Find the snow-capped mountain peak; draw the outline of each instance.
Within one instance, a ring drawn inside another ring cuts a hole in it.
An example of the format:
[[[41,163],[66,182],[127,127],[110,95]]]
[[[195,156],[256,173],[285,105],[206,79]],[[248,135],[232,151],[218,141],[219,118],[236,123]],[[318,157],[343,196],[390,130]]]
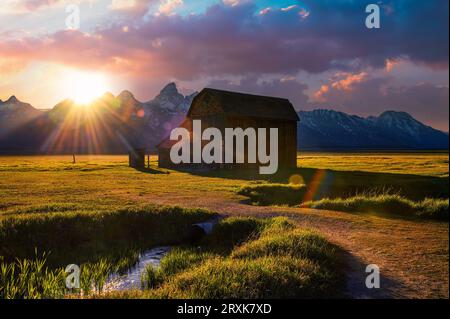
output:
[[[343,148],[363,148],[432,149],[444,149],[448,148],[448,136],[444,133],[425,125],[412,117],[408,112],[387,111],[378,116],[370,116],[365,118],[336,111],[319,109],[312,111],[303,111],[299,112],[300,121],[299,126],[299,134],[300,148],[310,148],[321,149],[332,148],[336,149]]]
[[[172,82],[166,85],[155,98],[147,103],[148,104],[159,108],[167,111],[173,113],[187,112],[194,97],[196,96],[197,92],[187,96],[185,96],[178,91],[176,84]]]

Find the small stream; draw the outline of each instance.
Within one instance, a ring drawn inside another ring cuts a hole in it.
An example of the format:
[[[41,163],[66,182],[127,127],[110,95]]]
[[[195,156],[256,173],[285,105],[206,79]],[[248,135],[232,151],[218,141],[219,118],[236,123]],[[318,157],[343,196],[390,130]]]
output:
[[[171,247],[157,247],[146,251],[140,254],[138,262],[128,270],[128,272],[124,274],[112,274],[107,280],[104,286],[103,290],[104,292],[117,291],[132,289],[141,289],[141,274],[145,269],[147,265],[151,264],[157,267],[159,267],[161,259],[168,253]]]
[[[103,291],[106,292],[134,289],[141,289],[141,275],[148,265],[152,265],[159,268],[161,259],[170,251],[171,247],[167,246],[163,246],[150,249],[141,254],[137,263],[129,269],[127,273],[121,275],[117,273],[110,276],[103,287]],[[193,236],[199,236],[201,237],[212,232],[213,229],[219,220],[219,218],[214,218],[208,221],[192,225]]]

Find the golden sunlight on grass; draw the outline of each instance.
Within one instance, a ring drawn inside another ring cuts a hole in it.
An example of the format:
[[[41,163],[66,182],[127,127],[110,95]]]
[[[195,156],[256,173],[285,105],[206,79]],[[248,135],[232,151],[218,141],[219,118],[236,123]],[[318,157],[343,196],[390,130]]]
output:
[[[138,243],[145,247],[160,245],[162,239],[180,235],[179,228],[172,226],[174,221],[185,225],[189,220],[204,215],[196,208],[203,208],[226,216],[260,218],[264,217],[287,216],[297,227],[317,230],[331,243],[349,253],[342,257],[348,265],[348,294],[354,298],[371,297],[394,298],[448,298],[448,222],[379,213],[384,207],[378,198],[369,198],[377,207],[369,212],[344,212],[287,206],[286,202],[303,189],[313,184],[319,198],[334,197],[346,198],[355,194],[361,194],[362,188],[384,187],[398,191],[408,200],[399,199],[401,206],[395,206],[396,212],[407,213],[407,209],[435,206],[424,198],[448,198],[448,178],[440,177],[448,174],[448,154],[409,153],[395,154],[368,153],[350,154],[300,153],[299,158],[299,169],[276,179],[264,180],[232,171],[212,172],[208,174],[191,173],[157,168],[157,156],[150,157],[151,169],[140,171],[129,168],[127,156],[95,156],[77,155],[75,165],[71,156],[0,156],[0,238],[4,249],[21,258],[35,256],[34,246],[40,248],[39,253],[51,251],[48,262],[56,267],[64,266],[76,256],[82,259],[79,264],[89,263],[93,269],[103,269],[97,262],[100,257],[121,258],[113,266],[128,265],[120,260],[133,262],[137,252],[126,245]],[[197,290],[191,285],[181,292],[177,286],[185,280],[210,288],[236,286],[232,293],[240,294],[240,287],[267,282],[267,278],[279,282],[279,269],[306,270],[296,268],[284,256],[278,264],[272,262],[277,256],[259,256],[244,263],[240,258],[244,252],[258,253],[269,247],[283,247],[279,251],[284,252],[296,234],[288,233],[244,245],[231,256],[211,259],[166,283],[156,290],[149,290],[150,294],[133,291],[124,296],[110,295],[106,297],[153,297],[170,290],[175,297],[180,293],[195,295],[209,290]],[[237,193],[242,188],[252,186],[280,193],[280,205],[257,206],[243,200],[249,199]],[[365,266],[372,263],[379,265],[382,270],[385,288],[368,292],[365,286]],[[54,248],[67,242],[57,240],[61,233],[55,230],[74,226],[75,231],[66,232],[72,241],[77,243],[77,238],[87,238],[83,245],[70,251]],[[49,297],[60,291],[51,282],[59,273],[43,273],[43,284],[52,289],[45,292]],[[212,266],[218,269],[217,274],[231,273],[222,286],[218,280],[204,281]],[[185,218],[180,219],[169,210],[149,209],[149,203],[185,207],[178,210]],[[137,236],[145,240],[150,228],[162,231],[150,239],[155,242],[136,242],[125,236]],[[344,208],[362,207],[360,203],[354,198],[344,203]],[[142,222],[156,213],[158,225]],[[199,260],[188,251],[180,255],[190,260]],[[196,214],[184,214],[185,209],[196,209]],[[273,276],[267,277],[259,270],[272,271]],[[105,244],[111,238],[115,238],[115,246]],[[286,188],[294,188],[293,196],[286,193]],[[218,234],[218,242],[229,237]],[[27,265],[31,276],[35,265]],[[236,265],[230,263],[231,258],[236,258]],[[283,281],[288,273],[281,272]],[[263,286],[251,286],[256,291]],[[34,244],[23,244],[26,239]],[[319,169],[307,167],[317,165]]]

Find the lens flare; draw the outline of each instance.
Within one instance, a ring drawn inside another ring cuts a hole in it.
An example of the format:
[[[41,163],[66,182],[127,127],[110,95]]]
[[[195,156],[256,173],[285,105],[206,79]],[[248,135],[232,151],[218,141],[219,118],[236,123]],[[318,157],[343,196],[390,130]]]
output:
[[[298,174],[293,174],[295,175],[290,176],[289,180],[289,184],[298,185],[302,185],[304,184],[304,180],[302,176]]]
[[[326,171],[322,169],[318,169],[314,174],[308,186],[308,189],[304,197],[302,202],[305,203],[314,200],[321,185],[323,181],[326,176]]]

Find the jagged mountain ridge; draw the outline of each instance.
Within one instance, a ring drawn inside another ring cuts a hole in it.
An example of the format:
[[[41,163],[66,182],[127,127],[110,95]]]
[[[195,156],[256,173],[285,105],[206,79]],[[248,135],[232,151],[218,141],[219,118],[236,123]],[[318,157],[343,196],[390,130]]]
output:
[[[331,110],[320,109],[311,111],[299,111],[300,122],[298,128],[298,147],[301,149],[382,149],[448,149],[448,134],[425,125],[415,119],[409,114],[405,112],[387,111],[378,116],[372,116],[365,118]]]
[[[72,100],[64,100],[45,112],[33,108],[30,104],[21,102],[13,96],[4,102],[0,100],[0,153],[124,153],[132,146],[153,148],[183,120],[197,92],[187,96],[181,94],[174,83],[168,83],[153,100],[145,102],[138,101],[130,91],[123,91],[117,96],[107,92],[85,109],[80,109]],[[301,120],[298,125],[298,149],[330,150],[351,149],[448,149],[448,134],[437,130],[423,124],[404,112],[387,111],[378,116],[362,117],[332,110],[319,109],[312,111],[302,111],[298,113]]]
[[[24,124],[41,115],[41,111],[38,110],[29,104],[19,101],[13,94],[8,100],[4,101],[0,100],[0,136],[6,133],[19,127]]]
[[[0,134],[0,152],[5,153],[120,153],[128,151],[130,147],[143,147],[154,146],[169,133],[171,129],[180,123],[184,117],[196,93],[186,96],[179,93],[174,83],[168,83],[154,99],[147,102],[139,102],[130,91],[124,90],[116,97],[108,92],[85,108],[76,105],[74,101],[68,99],[59,103],[45,113],[30,106],[31,110],[24,110],[23,113],[34,113],[32,117],[22,115],[24,120]],[[3,125],[3,121],[10,117],[11,110],[0,116],[0,127]]]

